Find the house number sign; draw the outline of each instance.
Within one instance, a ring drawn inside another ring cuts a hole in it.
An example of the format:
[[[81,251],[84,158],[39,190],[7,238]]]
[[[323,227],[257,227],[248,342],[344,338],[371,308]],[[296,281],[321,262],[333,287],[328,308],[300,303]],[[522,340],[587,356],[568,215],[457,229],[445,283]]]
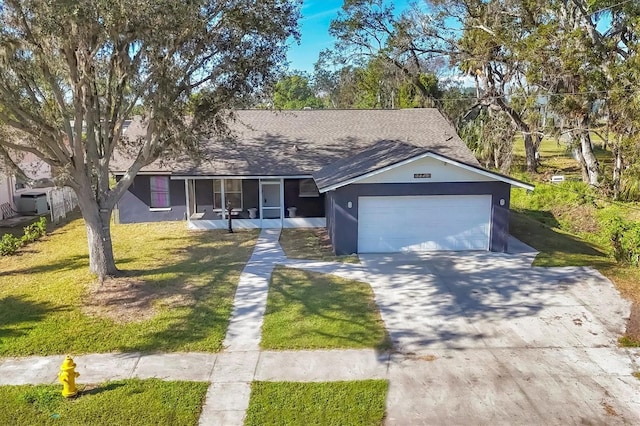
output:
[[[429,178],[431,178],[431,173],[416,173],[413,175],[414,179]]]

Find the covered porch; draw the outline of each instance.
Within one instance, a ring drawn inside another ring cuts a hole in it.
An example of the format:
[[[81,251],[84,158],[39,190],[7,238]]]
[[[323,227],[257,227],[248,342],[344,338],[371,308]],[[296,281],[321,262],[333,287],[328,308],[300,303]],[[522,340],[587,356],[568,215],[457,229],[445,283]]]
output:
[[[314,180],[309,176],[173,176],[172,180],[184,180],[186,201],[186,215],[189,229],[226,229],[228,225],[228,212],[225,207],[230,203],[232,208],[231,212],[233,228],[275,228],[326,227],[324,195],[319,193]]]

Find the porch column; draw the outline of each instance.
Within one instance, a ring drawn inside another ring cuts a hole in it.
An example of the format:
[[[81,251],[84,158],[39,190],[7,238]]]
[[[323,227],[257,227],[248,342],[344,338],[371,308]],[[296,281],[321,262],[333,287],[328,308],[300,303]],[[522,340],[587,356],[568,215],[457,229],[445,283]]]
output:
[[[190,222],[191,220],[191,216],[192,214],[190,206],[190,193],[189,180],[185,178],[185,193],[186,209],[187,221]]]
[[[281,228],[285,227],[284,226],[284,221],[285,215],[284,210],[285,212],[284,197],[284,180],[282,177],[280,180],[280,195],[279,193],[280,201],[280,208],[281,224]]]
[[[221,179],[221,204],[222,212],[221,216],[222,220],[225,220],[227,215],[226,209],[225,190],[225,179]]]
[[[263,215],[264,217],[263,210],[263,202],[262,183],[262,179],[258,179],[259,193],[259,200],[258,209],[259,207],[260,228],[263,228]]]

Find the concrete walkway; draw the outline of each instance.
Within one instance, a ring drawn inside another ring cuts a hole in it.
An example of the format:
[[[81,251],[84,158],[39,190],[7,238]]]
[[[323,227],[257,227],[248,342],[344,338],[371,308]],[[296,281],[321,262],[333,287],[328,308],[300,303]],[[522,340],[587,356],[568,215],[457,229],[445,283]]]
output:
[[[242,425],[249,403],[251,386],[260,356],[260,347],[262,324],[267,301],[269,283],[274,266],[286,258],[279,244],[280,229],[262,229],[251,257],[241,274],[234,300],[234,306],[224,343],[225,349],[219,356],[211,378],[212,383],[208,390],[205,403],[200,419],[200,425]]]
[[[262,323],[267,301],[269,282],[275,265],[283,262],[286,258],[279,244],[280,229],[263,229],[257,241],[251,257],[241,274],[234,300],[234,306],[224,343],[227,352],[246,351],[255,351],[259,350]]]

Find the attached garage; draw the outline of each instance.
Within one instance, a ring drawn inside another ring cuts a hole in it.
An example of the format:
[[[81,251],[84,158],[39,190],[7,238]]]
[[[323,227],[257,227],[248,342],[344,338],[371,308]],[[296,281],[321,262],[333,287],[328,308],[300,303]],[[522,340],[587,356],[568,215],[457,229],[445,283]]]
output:
[[[463,145],[453,152],[458,158],[465,158],[466,162],[402,142],[394,141],[383,141],[359,153],[335,162],[314,175],[319,191],[325,194],[328,233],[337,254],[480,250],[506,252],[509,238],[509,213],[510,193],[512,185],[532,191],[534,186],[482,168]],[[455,140],[444,139],[449,145]]]
[[[491,195],[478,195],[388,196],[358,197],[358,253],[378,253],[407,251],[462,250],[489,250],[491,223]]]

